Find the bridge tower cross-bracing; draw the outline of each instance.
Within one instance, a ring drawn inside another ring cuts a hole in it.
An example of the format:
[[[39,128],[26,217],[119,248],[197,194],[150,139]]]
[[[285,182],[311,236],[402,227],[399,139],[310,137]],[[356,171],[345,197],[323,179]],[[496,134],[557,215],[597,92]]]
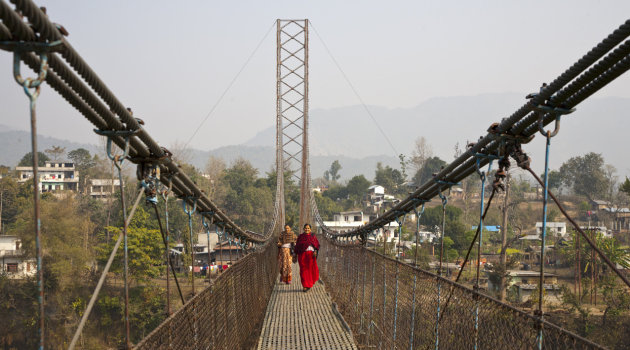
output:
[[[277,165],[278,172],[282,168],[286,171],[290,171],[301,187],[300,196],[300,213],[298,230],[301,230],[305,223],[311,223],[312,218],[311,197],[311,186],[309,164],[308,125],[308,20],[287,20],[277,19],[277,26]],[[282,205],[280,222],[284,227],[284,193],[281,194]],[[284,182],[284,176],[282,176],[280,181]]]

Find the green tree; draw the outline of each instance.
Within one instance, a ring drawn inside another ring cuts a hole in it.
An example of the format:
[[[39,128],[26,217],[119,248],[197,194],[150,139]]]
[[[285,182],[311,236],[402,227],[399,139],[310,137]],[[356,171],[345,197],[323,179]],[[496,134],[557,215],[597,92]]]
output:
[[[273,207],[274,203],[272,190],[268,185],[272,182],[275,194],[275,173],[273,180],[268,176],[266,180],[257,178],[258,170],[247,161],[239,158],[230,168],[226,169],[222,178],[221,182],[226,186],[225,195],[224,207],[228,215],[241,227],[263,233],[266,224],[270,223],[273,216]],[[285,189],[286,198],[285,205],[287,208],[292,207],[295,198],[290,189],[288,194]],[[288,186],[291,187],[292,183],[288,180]],[[297,202],[299,203],[299,193]]]
[[[559,189],[562,185],[563,178],[562,174],[558,171],[554,170],[551,170],[548,175],[548,185],[549,189]],[[541,175],[541,179],[544,179],[544,173],[542,177]]]
[[[149,219],[149,213],[139,206],[127,230],[128,240],[129,272],[132,277],[139,281],[146,281],[150,279],[159,276],[161,272],[160,267],[163,261],[164,249],[160,232],[159,230],[152,228],[147,228]],[[104,264],[107,260],[112,250],[118,235],[122,233],[122,228],[111,226],[104,228],[114,234],[114,239],[107,243],[102,244],[98,248],[98,258],[99,262]],[[122,269],[122,259],[116,259],[111,268],[112,272],[121,273]],[[123,257],[123,253],[121,249],[116,253],[119,257]]]
[[[630,179],[627,177],[626,177],[624,182],[619,186],[619,191],[623,192],[627,195],[630,196]]]
[[[324,192],[323,196],[327,197],[333,200],[334,201],[344,200],[348,199],[348,189],[346,186],[336,185],[331,185],[328,190]]]
[[[420,186],[433,178],[433,174],[439,172],[447,163],[439,158],[440,157],[435,156],[427,159],[426,160],[423,165],[416,173],[413,178],[413,181],[416,186]]]
[[[314,196],[316,202],[318,210],[323,220],[332,220],[334,213],[341,212],[344,208],[334,200],[315,191]]]
[[[89,170],[93,168],[96,164],[96,160],[91,155],[89,151],[83,148],[80,148],[73,150],[68,153],[68,158],[74,162],[75,167],[79,173],[79,175],[82,180],[80,184],[80,189],[83,193],[87,185],[88,178],[91,178],[91,174],[89,174]]]
[[[446,220],[445,237],[449,237],[452,241],[452,248],[460,252],[468,248],[472,236],[468,231],[465,225],[461,220],[462,214],[462,210],[456,207],[447,204],[446,209]],[[420,224],[428,228],[429,231],[436,233],[442,232],[442,206],[434,206],[436,207],[426,208],[420,220]]]
[[[370,182],[362,175],[357,175],[350,180],[346,186],[347,190],[347,194],[354,199],[360,199],[365,196],[370,185]]]
[[[20,161],[19,160],[18,166],[32,166],[33,162],[33,157],[32,152],[29,152],[24,155]],[[38,166],[41,167],[45,166],[45,162],[50,160],[50,159],[46,154],[41,152],[37,152],[38,156]]]
[[[232,166],[225,171],[222,178],[222,182],[232,190],[238,193],[242,193],[247,188],[253,186],[256,180],[258,171],[250,162],[242,158],[239,158],[234,162]]]
[[[330,181],[335,182],[340,178],[339,172],[342,168],[342,167],[337,159],[331,165],[329,170],[324,171],[324,178],[326,181]]]
[[[66,331],[67,327],[77,327],[71,321],[70,315],[74,313],[72,304],[78,295],[83,295],[83,299],[89,298],[87,287],[92,282],[93,272],[92,267],[93,255],[92,244],[93,240],[92,231],[93,226],[88,216],[82,216],[79,211],[76,199],[71,196],[61,199],[50,196],[42,196],[41,205],[41,221],[42,245],[44,249],[43,261],[46,308],[54,311],[56,316],[47,319],[47,343],[50,348],[62,348],[68,341]],[[19,293],[15,293],[6,298],[0,294],[0,300],[11,300],[14,307],[19,307],[19,312],[13,312],[12,321],[25,327],[19,334],[36,339],[37,329],[28,325],[35,325],[37,300],[37,289],[33,280],[18,282],[13,281],[12,290],[25,289]],[[15,222],[11,224],[9,233],[20,237],[26,258],[35,259],[35,244],[32,199],[17,194],[15,204],[19,207]],[[0,339],[5,335],[5,328],[0,323]],[[33,348],[27,344],[14,346],[18,348]],[[29,303],[33,308],[22,308],[22,303]],[[32,185],[24,184],[20,188],[32,188]],[[0,306],[0,312],[4,311]]]
[[[563,184],[572,189],[575,194],[582,195],[590,199],[595,199],[600,198],[606,195],[608,184],[606,177],[604,160],[601,154],[591,152],[585,155],[571,158],[562,164],[559,170],[563,178]]]
[[[403,184],[405,180],[402,174],[399,170],[391,168],[390,166],[385,166],[380,162],[378,162],[375,172],[375,176],[374,183],[383,186],[388,193],[400,193],[405,192],[401,185]]]
[[[0,178],[0,234],[4,233],[5,225],[14,222],[19,208],[17,201],[19,186],[15,178],[9,177]]]

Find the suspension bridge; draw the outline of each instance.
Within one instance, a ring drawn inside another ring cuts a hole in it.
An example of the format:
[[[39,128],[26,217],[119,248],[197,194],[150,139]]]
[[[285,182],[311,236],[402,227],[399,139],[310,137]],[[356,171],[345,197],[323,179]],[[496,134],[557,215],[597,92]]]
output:
[[[44,83],[58,93],[94,126],[97,133],[108,138],[107,150],[123,181],[121,166],[124,161],[137,164],[138,182],[143,186],[135,200],[129,201],[121,190],[125,224],[69,346],[75,348],[118,249],[124,249],[126,347],[140,349],[354,349],[358,348],[397,349],[431,348],[456,349],[598,349],[603,347],[548,321],[541,299],[534,313],[522,311],[482,293],[479,289],[479,255],[475,288],[469,288],[443,275],[443,248],[440,252],[437,274],[388,257],[366,247],[368,237],[392,221],[403,222],[407,214],[422,215],[425,203],[438,196],[445,211],[449,188],[469,176],[479,176],[482,181],[479,225],[464,262],[468,263],[475,246],[482,247],[483,220],[495,194],[502,190],[506,171],[513,164],[528,171],[547,190],[547,172],[542,180],[529,168],[530,158],[522,148],[538,134],[546,140],[548,157],[553,137],[559,132],[562,116],[574,112],[577,105],[630,69],[630,20],[625,22],[557,77],[528,96],[528,100],[513,113],[488,128],[485,135],[473,144],[460,156],[386,213],[353,231],[338,233],[327,228],[319,214],[313,194],[309,167],[308,20],[277,20],[277,76],[276,187],[274,213],[265,232],[253,232],[236,224],[179,167],[168,150],[158,144],[143,127],[145,122],[134,116],[89,66],[65,37],[65,28],[53,22],[32,0],[12,0],[12,5],[0,0],[0,48],[14,55],[14,78],[28,96],[31,112],[33,163],[37,164],[37,134],[36,101]],[[214,229],[221,239],[238,246],[244,256],[209,285],[198,289],[187,301],[179,290],[183,306],[137,344],[130,344],[127,279],[127,226],[143,196],[149,206],[153,207],[162,232],[165,248],[169,240],[168,212],[160,213],[156,204],[159,196],[180,198],[190,223],[195,215],[201,216],[205,230]],[[302,293],[297,287],[279,284],[275,239],[285,223],[284,175],[280,169],[291,169],[301,187],[299,227],[306,223],[317,223],[322,248],[318,258],[322,279],[310,293]],[[36,227],[40,349],[47,348],[46,334],[37,167],[34,165],[34,218]],[[629,287],[630,282],[570,217],[552,193],[545,189],[543,223],[549,197],[554,200],[568,220],[608,266]],[[495,160],[498,165],[491,192],[485,201],[486,178]],[[21,69],[23,63],[36,73],[35,78],[24,78]],[[121,156],[113,153],[114,144],[124,152]],[[542,251],[545,247],[545,228],[543,224]],[[448,235],[443,226],[440,241]],[[545,272],[542,262],[540,276]]]

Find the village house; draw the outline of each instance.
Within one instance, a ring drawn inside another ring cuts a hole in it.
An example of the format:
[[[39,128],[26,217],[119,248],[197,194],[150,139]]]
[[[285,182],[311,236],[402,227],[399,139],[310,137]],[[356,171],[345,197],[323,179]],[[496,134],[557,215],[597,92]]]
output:
[[[100,199],[102,200],[107,198],[120,189],[120,182],[117,178],[112,181],[112,179],[91,179],[88,192],[91,197],[95,199]]]
[[[340,233],[352,231],[366,224],[370,220],[376,217],[371,217],[362,211],[348,211],[334,214],[333,221],[324,221],[324,225],[329,229],[335,232],[339,232]],[[399,241],[398,232],[398,223],[394,221],[389,223],[368,238],[371,239],[382,240],[384,235],[388,242]]]
[[[606,201],[602,200],[591,200],[590,202],[591,208],[593,211],[597,211],[605,209],[610,207],[610,203]]]
[[[72,162],[55,162],[47,161],[43,167],[37,167],[39,178],[39,188],[42,193],[49,192],[55,192],[68,190],[73,191],[77,191],[79,182],[79,174]],[[30,166],[19,166],[15,168],[18,175],[18,182],[23,183],[29,181],[33,176],[33,168]]]
[[[368,188],[368,192],[365,198],[364,204],[366,212],[370,213],[375,214],[386,208],[390,208],[399,203],[401,200],[397,199],[392,195],[385,194],[385,190],[383,186],[379,185],[373,185]]]
[[[566,238],[568,234],[565,222],[546,222],[546,237],[552,236],[558,238],[558,237],[562,238]],[[541,238],[542,232],[542,222],[536,222],[535,226],[536,230],[536,234]]]
[[[464,192],[463,188],[459,187],[452,187],[450,193],[450,198],[454,200],[460,200],[464,198]]]
[[[609,207],[602,210],[609,215],[610,219],[611,229],[615,231],[630,230],[630,208]]]
[[[532,293],[537,291],[540,278],[540,271],[520,270],[510,270],[508,273],[508,289],[511,289],[515,296],[518,302],[525,302],[532,298]],[[561,301],[561,289],[558,283],[556,274],[544,272],[543,286],[545,290],[545,302],[560,303]],[[498,291],[498,286],[493,284],[491,279],[488,279],[488,291]]]
[[[0,235],[0,273],[5,275],[12,279],[23,279],[23,278],[35,276],[37,269],[35,259],[29,259],[25,257],[25,253],[21,245],[21,241],[18,236],[6,235]]]

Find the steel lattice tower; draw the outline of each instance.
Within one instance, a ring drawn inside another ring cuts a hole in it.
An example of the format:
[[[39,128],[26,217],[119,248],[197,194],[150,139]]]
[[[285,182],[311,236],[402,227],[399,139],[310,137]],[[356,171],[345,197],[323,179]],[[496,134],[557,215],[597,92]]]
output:
[[[279,148],[277,152],[277,166],[281,164],[285,170],[293,171],[293,175],[298,181],[301,187],[299,231],[305,223],[312,223],[310,192],[311,190],[309,164],[308,127],[308,20],[279,20],[277,22],[277,144]],[[284,216],[280,221],[284,223]],[[284,214],[284,207],[281,213]]]

